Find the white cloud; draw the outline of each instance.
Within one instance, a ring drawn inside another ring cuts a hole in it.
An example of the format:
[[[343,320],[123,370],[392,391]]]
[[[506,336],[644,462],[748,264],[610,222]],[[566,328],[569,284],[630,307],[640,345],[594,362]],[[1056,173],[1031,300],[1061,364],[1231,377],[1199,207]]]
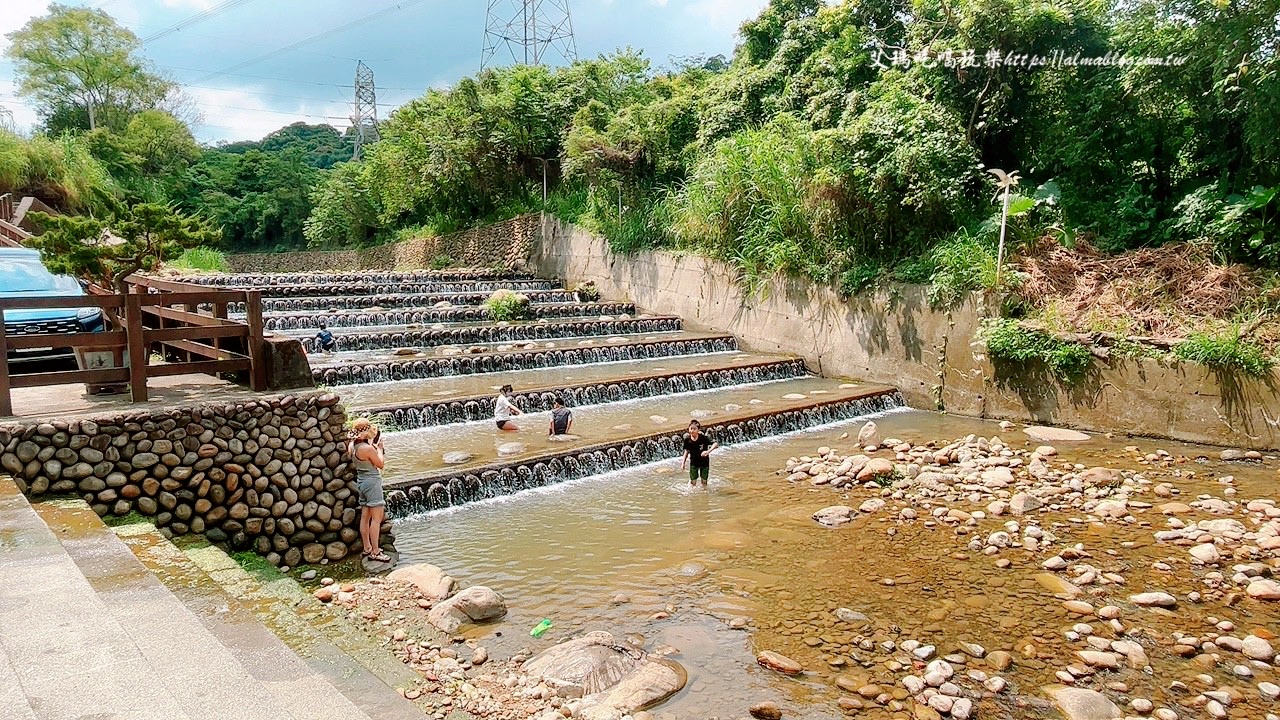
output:
[[[0,13],[0,57],[11,45],[6,35],[22,28],[31,18],[45,14],[49,4],[49,0],[4,0],[4,11]],[[16,96],[17,88],[13,78],[13,63],[6,60],[0,63],[0,101],[0,105],[13,113],[15,127],[22,132],[28,132],[38,119],[34,109],[29,106]]]
[[[273,107],[266,103],[256,87],[220,89],[192,88],[186,89],[203,115],[203,123],[193,126],[193,132],[199,141],[214,142],[221,140],[255,140],[290,123],[301,121],[314,124],[327,123],[342,128],[350,123],[344,119],[352,109],[338,99],[330,103],[318,102],[297,102],[293,108]]]
[[[711,31],[736,32],[742,22],[757,15],[767,4],[769,0],[692,0],[687,7],[687,12],[709,23]]]

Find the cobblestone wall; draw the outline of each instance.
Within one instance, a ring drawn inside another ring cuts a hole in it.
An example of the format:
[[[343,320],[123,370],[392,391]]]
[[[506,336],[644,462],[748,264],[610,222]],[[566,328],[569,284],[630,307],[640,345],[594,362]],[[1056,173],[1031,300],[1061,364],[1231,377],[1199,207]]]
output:
[[[403,242],[353,250],[239,254],[229,256],[228,260],[234,272],[296,272],[362,270],[392,270],[429,268],[436,257],[446,255],[459,267],[522,269],[539,227],[539,215],[526,215],[492,225],[442,236],[416,238]]]
[[[165,535],[204,534],[210,541],[227,543],[234,549],[253,549],[277,566],[337,560],[360,548],[357,497],[345,445],[345,413],[336,394],[311,394],[160,411],[128,412],[78,421],[0,426],[0,470],[13,476],[20,490],[35,500],[48,495],[78,494],[101,515],[125,515],[134,510],[151,518]]]

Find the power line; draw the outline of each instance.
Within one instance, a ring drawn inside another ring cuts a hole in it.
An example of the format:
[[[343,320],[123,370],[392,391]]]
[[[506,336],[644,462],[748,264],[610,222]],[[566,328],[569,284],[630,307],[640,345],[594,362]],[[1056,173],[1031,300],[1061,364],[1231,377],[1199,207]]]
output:
[[[146,44],[202,22],[223,12],[247,4],[253,0],[223,0],[225,1],[204,11],[184,19],[150,35],[141,39],[141,44]]]
[[[568,0],[488,0],[484,41],[482,50],[481,69],[487,68],[502,46],[508,51],[514,64],[542,65],[550,54],[557,54],[565,62],[571,63],[576,60],[576,46]]]
[[[225,69],[197,79],[195,83],[203,82],[277,56],[344,31],[367,23],[421,3],[425,0],[407,0],[407,1],[362,17],[342,25],[303,39],[289,45],[242,62]]]

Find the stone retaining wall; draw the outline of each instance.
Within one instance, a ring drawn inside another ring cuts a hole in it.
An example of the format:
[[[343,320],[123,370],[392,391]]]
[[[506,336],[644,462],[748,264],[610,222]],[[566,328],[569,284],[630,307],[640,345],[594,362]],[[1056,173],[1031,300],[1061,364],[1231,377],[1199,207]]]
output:
[[[338,560],[361,547],[354,476],[345,451],[344,410],[334,394],[311,394],[157,411],[129,412],[83,420],[20,425],[0,425],[0,470],[13,476],[20,490],[35,500],[48,495],[79,494],[100,515],[125,515],[134,510],[152,519],[165,535],[203,534],[213,542],[228,542],[233,549],[253,549],[278,566]]]
[[[523,215],[504,222],[442,236],[416,238],[402,242],[352,250],[238,254],[229,256],[228,261],[234,272],[292,272],[421,269],[430,267],[432,260],[445,254],[461,267],[518,269],[522,267],[538,229],[539,215]]]
[[[833,288],[794,278],[772,279],[756,297],[744,293],[731,266],[705,257],[649,250],[628,256],[613,255],[604,239],[548,217],[529,263],[537,275],[563,278],[569,288],[593,279],[606,299],[630,299],[644,312],[681,315],[686,328],[731,332],[747,350],[798,353],[819,373],[896,385],[912,407],[934,409],[940,403],[950,412],[972,416],[1071,426],[1085,429],[1261,449],[1280,448],[1280,398],[1276,376],[1262,380],[1218,373],[1201,365],[1154,360],[1102,359],[1080,384],[1062,386],[1043,367],[1004,367],[993,365],[974,336],[987,312],[982,297],[976,295],[951,312],[931,308],[925,287],[901,285],[850,299],[841,298]]]

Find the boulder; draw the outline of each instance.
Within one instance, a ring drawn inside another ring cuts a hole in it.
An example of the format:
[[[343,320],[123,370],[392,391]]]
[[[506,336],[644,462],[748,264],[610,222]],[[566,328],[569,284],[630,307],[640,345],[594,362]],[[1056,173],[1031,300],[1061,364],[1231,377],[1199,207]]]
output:
[[[424,563],[420,563],[398,568],[390,573],[388,577],[392,580],[407,582],[416,586],[426,598],[435,601],[442,600],[453,596],[458,590],[458,582],[437,566]]]
[[[594,719],[620,716],[656,704],[682,689],[688,677],[679,663],[655,657],[606,632],[595,631],[556,645],[525,662],[521,669],[527,674],[540,679],[562,697],[582,697],[574,716]]]
[[[863,425],[858,434],[858,446],[863,447],[878,445],[880,441],[877,425],[872,421],[868,421]]]
[[[837,505],[824,508],[813,514],[812,518],[819,523],[828,527],[835,527],[850,522],[854,511],[852,507],[843,505]]]
[[[1259,578],[1254,580],[1247,586],[1246,591],[1249,596],[1256,599],[1267,600],[1280,600],[1280,583],[1269,579]]]
[[[1057,685],[1043,687],[1044,692],[1053,700],[1067,720],[1115,720],[1124,716],[1123,711],[1103,694],[1093,690]]]
[[[894,466],[893,462],[885,458],[872,458],[857,472],[856,479],[860,482],[868,480],[873,478],[892,475],[894,472]]]
[[[490,588],[482,586],[474,586],[461,591],[449,598],[436,604],[428,614],[429,622],[444,632],[452,634],[464,624],[490,621],[503,617],[507,611],[503,598]]]
[[[1079,442],[1086,441],[1091,439],[1089,435],[1073,430],[1043,426],[1031,426],[1024,428],[1023,432],[1032,440],[1043,443],[1062,442]]]

